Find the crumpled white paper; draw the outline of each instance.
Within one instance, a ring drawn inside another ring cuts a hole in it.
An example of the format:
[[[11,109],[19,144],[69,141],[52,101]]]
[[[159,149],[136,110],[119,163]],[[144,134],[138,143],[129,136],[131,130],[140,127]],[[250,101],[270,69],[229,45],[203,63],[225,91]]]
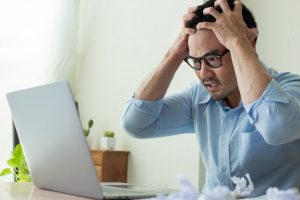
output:
[[[300,200],[300,195],[298,189],[294,188],[289,189],[284,191],[283,190],[279,190],[276,188],[271,187],[271,188],[268,189],[266,193],[267,197],[268,200]]]
[[[211,190],[201,194],[198,200],[235,200],[235,198],[231,191],[226,187],[224,186],[219,186]]]
[[[180,185],[180,191],[173,193],[169,195],[162,195],[158,196],[153,200],[234,200],[238,198],[245,197],[251,194],[254,189],[254,185],[251,179],[249,174],[246,174],[245,177],[233,177],[231,178],[234,184],[236,185],[234,191],[230,191],[227,187],[223,186],[219,186],[209,191],[199,194],[198,190],[187,180],[184,176],[180,175],[177,178]],[[266,192],[266,200],[300,200],[300,195],[298,189],[293,188],[283,191],[276,188],[269,188]]]
[[[223,186],[219,186],[210,191],[201,194],[199,200],[232,200],[243,197],[246,197],[251,194],[254,189],[254,185],[252,181],[251,180],[250,176],[247,172],[246,177],[247,178],[241,177],[231,177],[232,182],[236,185],[234,191],[230,191],[227,187]]]
[[[232,177],[232,180],[234,184],[236,184],[235,190],[233,192],[228,189],[227,187],[223,186],[219,186],[211,190],[201,194],[200,195],[198,191],[184,176],[180,175],[177,178],[181,188],[179,192],[172,193],[169,195],[161,195],[156,197],[155,200],[233,200],[237,198],[235,197],[245,197],[247,196],[253,191],[254,187],[249,175],[250,174],[246,174],[246,180],[243,176],[242,178],[236,177]]]
[[[178,175],[177,178],[181,188],[179,192],[175,192],[168,195],[160,195],[155,198],[155,200],[197,200],[199,196],[198,190],[182,175]]]
[[[254,185],[251,179],[249,174],[248,173],[244,176],[246,176],[246,180],[244,177],[231,177],[232,182],[236,185],[234,190],[233,192],[235,197],[246,197],[250,195],[254,189]]]

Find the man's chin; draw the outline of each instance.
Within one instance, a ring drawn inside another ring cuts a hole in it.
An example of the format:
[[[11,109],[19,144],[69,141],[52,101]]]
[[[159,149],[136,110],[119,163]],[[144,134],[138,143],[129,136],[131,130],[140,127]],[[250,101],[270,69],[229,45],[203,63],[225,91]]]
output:
[[[216,92],[209,92],[212,98],[212,99],[217,100],[221,100],[225,98],[224,95],[222,95]]]

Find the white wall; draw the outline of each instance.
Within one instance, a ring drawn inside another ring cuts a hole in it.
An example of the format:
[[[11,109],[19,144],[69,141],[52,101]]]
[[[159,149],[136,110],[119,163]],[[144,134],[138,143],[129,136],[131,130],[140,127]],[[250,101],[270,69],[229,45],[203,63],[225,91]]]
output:
[[[11,0],[13,1],[0,1],[0,97],[0,170],[7,166],[6,161],[10,156],[12,149],[12,120],[5,94],[12,91],[40,85],[46,83],[50,79],[57,78],[68,74],[71,63],[76,58],[71,54],[73,49],[76,44],[77,38],[72,36],[76,35],[76,10],[77,1],[73,0],[67,0],[63,1],[57,0],[49,0],[42,1],[36,0],[26,1]],[[12,177],[4,176],[0,180],[13,180]],[[58,68],[64,66],[62,70]]]
[[[91,117],[95,120],[95,126],[90,133],[96,141],[94,147],[99,147],[98,139],[104,130],[115,130],[117,138],[117,149],[127,150],[131,151],[129,163],[129,181],[134,183],[168,187],[178,187],[176,179],[177,174],[182,173],[196,186],[198,186],[199,169],[203,171],[203,167],[199,168],[199,153],[195,135],[187,135],[151,140],[138,140],[129,136],[120,128],[119,121],[126,102],[142,79],[156,66],[179,33],[182,22],[182,17],[189,6],[198,4],[200,0],[182,0],[178,1],[168,0],[161,1],[157,0],[113,0],[98,0],[94,1],[82,1],[80,43],[80,62],[76,77],[76,97],[79,103],[80,114],[84,123]],[[195,79],[194,72],[184,65],[177,76],[170,90],[172,92],[182,89]]]
[[[267,64],[281,71],[289,71],[300,74],[300,36],[300,22],[299,20],[300,14],[299,10],[300,6],[300,1],[296,0],[287,0],[283,1],[277,0],[242,0],[253,12],[257,20],[259,31],[257,49],[261,59]]]
[[[0,98],[2,101],[0,104],[0,139],[0,172],[3,168],[7,168],[6,160],[8,160],[12,147],[12,134],[10,134],[12,130],[11,118],[6,115],[3,114],[5,113],[9,113],[7,103],[5,100],[5,95],[1,91],[2,88],[0,86]],[[5,177],[0,177],[0,181],[12,181],[12,176],[3,176]]]

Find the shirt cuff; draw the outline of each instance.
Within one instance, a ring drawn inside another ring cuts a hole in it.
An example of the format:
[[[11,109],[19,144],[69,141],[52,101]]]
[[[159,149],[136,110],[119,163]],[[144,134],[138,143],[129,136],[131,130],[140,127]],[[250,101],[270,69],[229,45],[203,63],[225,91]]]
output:
[[[150,101],[146,100],[142,100],[138,99],[133,96],[129,99],[129,102],[134,105],[137,110],[146,114],[153,115],[157,117],[159,114],[162,108],[163,104],[163,99],[156,100]]]

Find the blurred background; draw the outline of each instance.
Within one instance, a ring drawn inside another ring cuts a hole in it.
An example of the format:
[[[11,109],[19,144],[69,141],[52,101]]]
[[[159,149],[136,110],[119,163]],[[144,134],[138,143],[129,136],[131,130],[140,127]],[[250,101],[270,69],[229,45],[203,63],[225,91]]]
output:
[[[126,102],[133,93],[138,84],[145,78],[160,61],[179,33],[182,23],[182,18],[188,7],[202,4],[202,0],[126,0],[42,0],[28,0],[24,2],[16,0],[0,0],[0,169],[3,169],[12,150],[12,120],[5,96],[7,92],[65,79],[70,82],[75,99],[78,103],[78,107],[83,126],[92,118],[95,122],[89,136],[91,149],[100,149],[100,138],[106,130],[114,131],[117,140],[116,149],[129,151],[128,181],[132,183],[164,187],[179,188],[176,178],[177,174],[183,174],[197,187],[202,188],[205,177],[205,172],[200,157],[195,135],[189,134],[166,138],[143,140],[132,138],[121,129],[119,122]],[[289,71],[300,74],[299,62],[300,52],[300,31],[299,12],[300,2],[296,0],[281,1],[277,0],[242,0],[253,12],[258,24],[259,32],[257,50],[262,61],[269,66],[281,71]],[[183,64],[174,78],[168,93],[173,93],[186,87],[196,78],[193,71]],[[0,177],[0,180],[13,181],[11,176]]]

